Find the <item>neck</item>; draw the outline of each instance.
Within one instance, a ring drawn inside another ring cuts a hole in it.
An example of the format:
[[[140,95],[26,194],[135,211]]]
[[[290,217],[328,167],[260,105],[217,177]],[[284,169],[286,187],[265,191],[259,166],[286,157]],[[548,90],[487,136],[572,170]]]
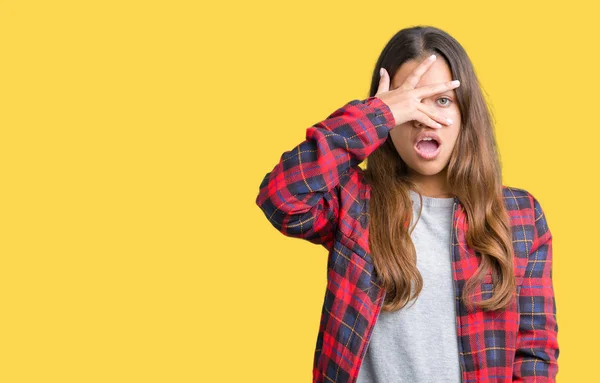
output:
[[[455,197],[447,183],[446,176],[446,168],[444,170],[434,175],[424,175],[416,173],[411,174],[411,180],[416,183],[421,194],[428,197],[439,198],[450,198]]]

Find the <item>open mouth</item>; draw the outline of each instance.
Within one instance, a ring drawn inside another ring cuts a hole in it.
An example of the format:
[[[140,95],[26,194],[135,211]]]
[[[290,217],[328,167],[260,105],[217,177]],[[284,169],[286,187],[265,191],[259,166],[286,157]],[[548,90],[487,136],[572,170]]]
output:
[[[440,154],[441,148],[441,144],[435,139],[431,137],[427,137],[420,140],[415,144],[415,149],[418,155],[424,159],[432,159],[436,157]]]

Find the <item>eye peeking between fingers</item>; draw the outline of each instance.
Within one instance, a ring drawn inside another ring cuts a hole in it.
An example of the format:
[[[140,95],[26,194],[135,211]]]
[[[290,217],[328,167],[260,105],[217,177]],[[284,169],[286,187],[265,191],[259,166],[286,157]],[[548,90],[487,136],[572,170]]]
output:
[[[438,105],[445,106],[449,106],[452,102],[452,100],[448,97],[441,97],[437,99],[438,103],[440,100],[444,100],[447,102],[441,103]]]

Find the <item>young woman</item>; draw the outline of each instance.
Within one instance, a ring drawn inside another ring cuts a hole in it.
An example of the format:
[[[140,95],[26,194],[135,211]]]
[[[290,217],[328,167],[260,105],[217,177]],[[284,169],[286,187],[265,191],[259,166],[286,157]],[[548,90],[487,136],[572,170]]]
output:
[[[314,357],[313,382],[555,382],[558,354],[556,308],[552,280],[552,238],[541,204],[526,190],[503,185],[491,117],[469,57],[457,41],[439,28],[419,26],[400,30],[384,48],[376,64],[368,99],[351,101],[306,130],[306,140],[283,154],[273,170],[264,176],[256,202],[274,227],[286,235],[323,245],[329,252],[326,290]],[[358,165],[367,159],[365,171]]]

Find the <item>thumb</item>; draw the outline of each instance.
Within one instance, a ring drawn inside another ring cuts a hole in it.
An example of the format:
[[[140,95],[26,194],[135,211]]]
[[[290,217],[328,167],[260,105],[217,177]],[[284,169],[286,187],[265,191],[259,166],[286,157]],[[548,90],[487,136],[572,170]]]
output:
[[[378,94],[389,91],[390,81],[387,71],[383,68],[384,67],[380,68],[380,78],[377,93]]]

